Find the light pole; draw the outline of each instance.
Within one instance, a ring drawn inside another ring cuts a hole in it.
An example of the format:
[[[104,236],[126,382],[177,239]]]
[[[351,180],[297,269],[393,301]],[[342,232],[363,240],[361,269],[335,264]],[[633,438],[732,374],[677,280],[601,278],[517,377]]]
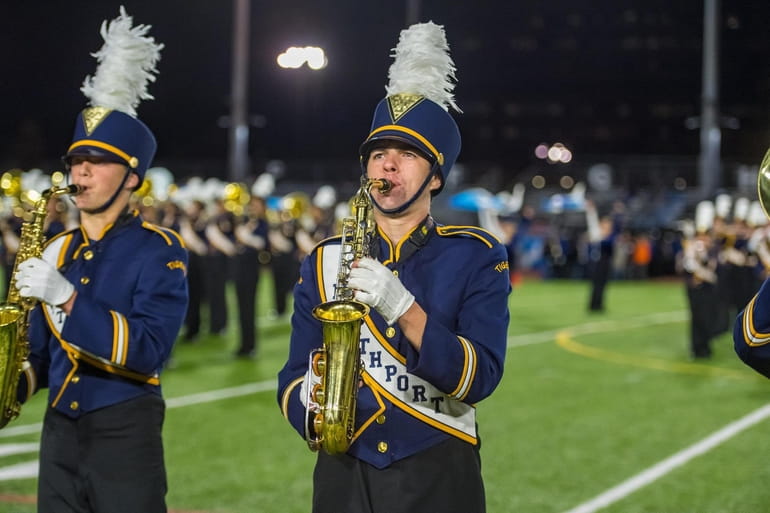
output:
[[[700,150],[698,170],[700,197],[707,197],[714,193],[719,184],[721,173],[721,133],[719,121],[719,79],[718,75],[719,61],[719,17],[720,4],[719,0],[704,0],[702,95],[701,104],[700,135]]]
[[[249,55],[248,48],[250,28],[250,0],[234,0],[233,19],[234,24],[233,37],[233,52],[231,82],[231,100],[229,126],[229,179],[234,182],[243,182],[248,174],[249,163],[248,158],[249,127],[248,120],[248,63]]]

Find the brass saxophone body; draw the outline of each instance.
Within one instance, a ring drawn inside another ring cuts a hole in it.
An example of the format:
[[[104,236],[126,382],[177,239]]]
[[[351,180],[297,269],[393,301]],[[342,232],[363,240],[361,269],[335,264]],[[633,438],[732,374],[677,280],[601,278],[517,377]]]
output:
[[[17,389],[23,363],[29,355],[29,343],[28,339],[29,313],[38,302],[34,299],[21,297],[15,278],[18,265],[29,258],[41,256],[45,239],[43,229],[47,211],[47,205],[51,198],[66,194],[74,195],[81,191],[80,186],[74,184],[60,188],[54,187],[43,192],[31,211],[29,219],[22,224],[19,246],[10,278],[6,301],[0,304],[0,386],[0,429],[20,414],[21,405],[17,399]]]
[[[347,286],[352,263],[368,254],[375,227],[371,217],[372,206],[370,191],[375,188],[384,193],[391,189],[391,183],[384,179],[362,179],[361,185],[352,203],[352,216],[342,220],[340,256],[333,300],[318,305],[313,311],[313,316],[322,322],[323,338],[323,347],[310,354],[310,367],[315,376],[320,377],[320,382],[313,387],[308,386],[308,405],[315,402],[320,407],[307,410],[308,422],[314,427],[315,437],[308,431],[306,438],[310,449],[316,451],[322,448],[329,454],[338,454],[346,452],[351,444],[354,432],[355,411],[360,371],[360,330],[363,319],[369,312],[369,306],[354,300],[354,291]]]

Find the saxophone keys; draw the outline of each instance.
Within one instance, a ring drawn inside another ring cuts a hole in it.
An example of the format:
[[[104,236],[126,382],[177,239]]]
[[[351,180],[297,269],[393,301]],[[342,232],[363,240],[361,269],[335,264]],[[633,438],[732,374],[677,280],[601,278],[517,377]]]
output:
[[[323,376],[324,374],[326,361],[325,360],[325,355],[319,351],[314,354],[312,359],[311,366],[312,370],[316,376]]]

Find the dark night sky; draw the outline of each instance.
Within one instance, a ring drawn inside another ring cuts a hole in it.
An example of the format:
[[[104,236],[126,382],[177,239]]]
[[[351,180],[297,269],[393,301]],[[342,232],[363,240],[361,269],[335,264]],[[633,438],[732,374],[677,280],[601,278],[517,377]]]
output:
[[[536,143],[562,141],[573,147],[576,154],[624,153],[697,155],[699,131],[686,129],[683,120],[700,112],[702,8],[701,0],[617,0],[525,2],[422,0],[420,20],[444,24],[458,72],[457,101],[465,113],[457,117],[464,138],[460,161],[493,160],[525,165]],[[252,1],[250,111],[266,118],[265,127],[251,129],[250,151],[254,158],[355,159],[357,146],[367,133],[373,108],[384,92],[391,52],[406,21],[406,2],[365,2],[350,0],[265,1]],[[40,142],[32,145],[42,159],[56,158],[67,145],[76,113],[86,104],[79,85],[97,66],[90,53],[101,48],[100,22],[117,16],[120,3],[112,0],[31,2],[10,0],[0,5],[0,41],[5,66],[0,81],[3,114],[0,118],[0,162],[16,166],[31,150],[18,139],[25,120],[37,123]],[[151,35],[164,44],[157,82],[149,86],[156,99],[140,104],[139,115],[155,132],[160,144],[156,162],[190,159],[223,160],[227,153],[227,130],[218,126],[218,119],[229,112],[232,4],[224,0],[126,0],[122,2],[136,23],[152,25]],[[723,112],[740,120],[741,128],[723,133],[723,155],[745,156],[750,163],[760,158],[770,139],[770,30],[770,2],[750,0],[733,2],[723,2],[720,87]],[[274,57],[289,45],[322,45],[329,55],[329,66],[321,72],[278,69]]]

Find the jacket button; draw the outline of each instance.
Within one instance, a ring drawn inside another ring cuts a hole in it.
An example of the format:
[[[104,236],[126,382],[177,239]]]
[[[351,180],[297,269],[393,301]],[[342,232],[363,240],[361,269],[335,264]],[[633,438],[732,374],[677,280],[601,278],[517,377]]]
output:
[[[391,326],[387,328],[385,333],[386,337],[391,338],[392,338],[395,336],[396,330]]]
[[[93,252],[94,251],[88,250],[84,252],[83,256],[85,260],[90,260],[94,257]]]
[[[90,278],[84,276],[80,278],[80,283],[84,285],[89,283],[90,282]]]
[[[399,276],[399,274],[398,270],[394,270],[393,269],[392,274],[397,277]]]
[[[387,442],[382,441],[380,442],[379,442],[377,446],[377,450],[381,453],[383,453],[387,452],[388,448],[388,446]]]
[[[79,403],[76,401],[74,401],[70,403],[70,409],[73,410],[77,410],[79,406]]]
[[[72,383],[77,384],[80,380],[80,376],[76,375],[71,379],[71,381]]]
[[[386,420],[386,417],[383,413],[376,418],[376,422],[379,424],[384,424]]]

